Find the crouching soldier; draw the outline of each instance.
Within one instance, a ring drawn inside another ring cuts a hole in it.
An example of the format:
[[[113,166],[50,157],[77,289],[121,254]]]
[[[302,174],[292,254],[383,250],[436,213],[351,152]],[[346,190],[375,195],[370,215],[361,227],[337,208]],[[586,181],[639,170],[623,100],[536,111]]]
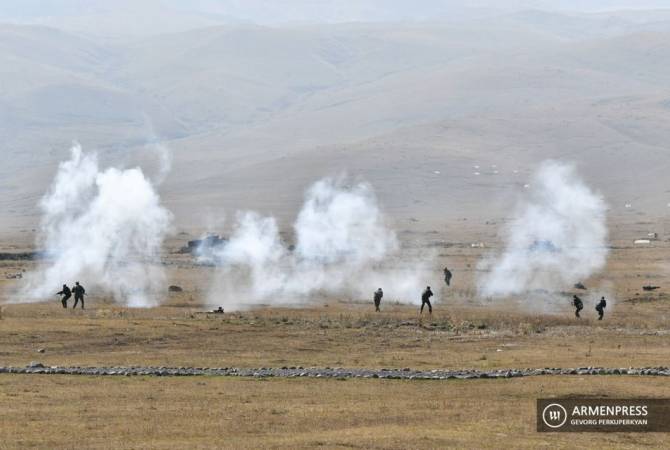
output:
[[[573,298],[573,305],[575,308],[575,316],[580,319],[580,312],[583,308],[583,303],[581,299],[578,296],[574,295]]]
[[[61,295],[62,297],[61,301],[63,308],[67,308],[67,302],[72,296],[72,292],[69,287],[65,284],[64,284],[61,291],[56,294],[57,295]]]
[[[381,288],[379,288],[374,294],[374,299],[375,311],[378,312],[380,311],[380,304],[383,297],[383,292]]]
[[[607,304],[605,299],[603,296],[595,308],[599,315],[599,316],[598,320],[602,320],[604,315],[604,310]]]

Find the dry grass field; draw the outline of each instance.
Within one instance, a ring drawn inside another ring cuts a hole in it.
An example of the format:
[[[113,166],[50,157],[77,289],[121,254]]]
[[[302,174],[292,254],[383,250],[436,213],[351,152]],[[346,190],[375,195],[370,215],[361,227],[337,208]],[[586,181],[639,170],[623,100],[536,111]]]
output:
[[[264,309],[220,316],[197,313],[195,308],[164,307],[147,310],[130,310],[111,307],[95,308],[82,312],[63,311],[58,303],[53,305],[5,306],[1,323],[3,335],[0,357],[4,365],[25,365],[34,360],[53,365],[136,365],[215,367],[263,367],[301,366],[434,369],[439,368],[473,368],[580,367],[586,366],[637,367],[666,365],[670,357],[667,332],[659,322],[637,326],[615,317],[600,323],[592,319],[575,320],[568,315],[561,317],[513,313],[482,308],[458,309],[436,312],[431,319],[420,320],[414,307],[392,306],[380,314],[371,313],[369,305],[339,304],[303,310]]]
[[[169,448],[293,449],[306,448],[395,448],[510,448],[662,448],[668,444],[666,434],[541,434],[535,432],[535,398],[574,395],[617,397],[670,397],[670,384],[665,380],[632,378],[574,377],[434,382],[413,382],[370,380],[269,379],[175,378],[104,378],[45,376],[5,376],[0,377],[0,448]]]
[[[474,286],[476,250],[447,249],[450,265],[456,272],[456,284],[435,307],[433,316],[418,317],[418,306],[402,305],[389,301],[382,304],[382,313],[374,313],[371,302],[362,300],[318,299],[303,308],[262,307],[248,311],[227,313],[223,315],[205,314],[209,269],[188,264],[182,255],[167,255],[170,282],[183,286],[184,292],[167,295],[163,306],[149,309],[130,309],[117,306],[109,298],[92,295],[87,301],[87,310],[63,310],[56,295],[52,302],[35,304],[7,304],[2,307],[0,365],[24,365],[34,360],[56,365],[135,365],[236,367],[326,366],[380,368],[503,368],[601,366],[617,367],[665,365],[670,358],[667,323],[670,313],[670,298],[663,287],[670,281],[662,266],[666,243],[661,242],[647,249],[625,248],[613,250],[607,270],[599,278],[585,281],[588,286],[606,285],[610,302],[603,322],[596,320],[591,291],[574,291],[586,300],[582,320],[575,319],[570,304],[570,292],[556,294],[560,302],[549,312],[543,310],[541,300],[533,299],[504,303],[477,299]],[[32,268],[33,262],[0,261],[0,272],[11,273]],[[8,299],[20,281],[2,279],[0,285]],[[658,291],[644,292],[641,287],[647,284],[661,285]]]
[[[416,306],[385,302],[381,313],[374,313],[368,301],[323,298],[301,308],[261,308],[219,315],[205,313],[204,299],[210,269],[189,264],[182,256],[166,255],[170,282],[181,285],[185,291],[167,296],[164,305],[146,310],[117,307],[110,298],[92,295],[85,311],[63,310],[56,297],[49,303],[1,305],[0,365],[23,366],[33,361],[64,366],[278,367],[289,366],[370,368],[471,369],[566,367],[635,367],[666,366],[670,356],[667,322],[670,311],[663,261],[665,242],[644,250],[622,246],[613,250],[605,275],[585,282],[588,286],[607,285],[612,302],[604,321],[598,322],[588,301],[581,320],[575,319],[569,304],[570,292],[558,293],[559,305],[550,311],[520,301],[503,303],[476,298],[473,281],[478,249],[446,248],[444,256],[457,273],[458,284],[435,307],[433,317],[420,317]],[[610,397],[670,397],[670,381],[663,378],[617,377],[539,377],[504,380],[434,381],[282,379],[179,378],[0,375],[0,448],[454,448],[500,448],[501,442],[512,448],[572,448],[576,445],[586,448],[661,448],[666,435],[653,434],[573,435],[545,435],[534,432],[536,398],[575,395]],[[0,273],[10,274],[33,268],[33,262],[0,261]],[[21,280],[1,279],[0,286],[8,300]],[[657,284],[662,289],[644,293],[642,285]],[[579,294],[591,300],[589,291]]]

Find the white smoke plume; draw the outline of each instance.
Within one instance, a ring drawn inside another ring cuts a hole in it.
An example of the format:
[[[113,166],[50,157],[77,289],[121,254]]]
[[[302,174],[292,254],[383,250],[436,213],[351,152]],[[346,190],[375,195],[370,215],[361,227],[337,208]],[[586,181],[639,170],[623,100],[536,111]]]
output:
[[[225,244],[204,255],[202,262],[213,262],[220,268],[212,290],[210,302],[234,309],[242,309],[258,304],[297,304],[307,301],[310,295],[347,295],[358,299],[370,297],[376,288],[383,287],[386,301],[416,302],[427,282],[421,279],[433,259],[428,257],[420,264],[401,259],[399,243],[394,232],[388,228],[371,187],[366,182],[348,186],[344,178],[327,178],[316,183],[307,191],[305,202],[294,225],[295,246],[289,247],[282,240],[275,219],[250,212],[238,214],[234,230]]]
[[[139,168],[123,170],[112,168],[101,171],[96,156],[84,154],[80,146],[76,144],[71,151],[71,159],[60,164],[58,172],[49,190],[39,204],[43,214],[39,244],[46,252],[44,266],[27,278],[28,283],[22,294],[22,299],[40,300],[53,297],[62,285],[81,281],[88,293],[112,294],[116,301],[131,307],[147,307],[157,303],[157,292],[163,288],[164,276],[162,268],[156,264],[163,241],[171,226],[172,214],[162,206],[158,194]]]
[[[569,287],[599,271],[605,266],[608,253],[607,243],[608,231],[606,224],[606,205],[601,196],[593,192],[578,176],[573,166],[547,160],[541,165],[532,182],[528,198],[520,204],[505,236],[505,249],[501,255],[486,257],[478,266],[485,273],[478,280],[479,294],[486,297],[503,297],[539,290],[549,290]]]
[[[172,155],[168,147],[167,147],[159,141],[152,141],[151,143],[145,146],[148,150],[158,161],[158,166],[156,172],[151,180],[153,185],[158,186],[162,185],[172,169]]]
[[[147,142],[144,148],[157,163],[158,165],[153,176],[151,178],[153,185],[160,186],[172,171],[172,154],[169,148],[162,143],[154,128],[153,122],[150,116],[145,113],[143,115],[145,132],[147,137]]]

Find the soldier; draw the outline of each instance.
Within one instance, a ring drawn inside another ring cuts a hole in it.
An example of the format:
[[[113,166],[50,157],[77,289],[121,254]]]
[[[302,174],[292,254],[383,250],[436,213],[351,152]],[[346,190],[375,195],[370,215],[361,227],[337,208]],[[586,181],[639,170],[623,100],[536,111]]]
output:
[[[81,301],[81,308],[84,309],[84,297],[86,294],[85,290],[83,286],[81,286],[79,282],[76,282],[74,287],[73,289],[75,301],[74,304],[73,309],[76,309],[76,307],[79,301]]]
[[[573,305],[575,308],[575,316],[580,319],[580,312],[583,308],[583,303],[581,299],[578,296],[574,295],[573,298]]]
[[[378,290],[374,292],[374,300],[375,310],[376,312],[380,312],[380,304],[383,297],[383,293],[382,288],[379,288]]]
[[[602,320],[604,315],[604,310],[606,306],[606,301],[604,297],[605,296],[603,296],[595,308],[599,315],[599,316],[598,320]]]
[[[445,266],[443,273],[444,271],[444,279],[447,286],[450,286],[450,282],[452,278],[452,274],[450,270],[446,267]]]
[[[420,312],[422,315],[424,307],[427,303],[428,306],[429,312],[432,316],[432,306],[430,302],[430,297],[434,296],[433,295],[433,291],[432,293],[431,289],[429,285],[424,292],[422,294],[422,303]]]
[[[72,292],[69,287],[65,284],[64,283],[62,290],[55,295],[61,295],[63,296],[61,300],[63,308],[67,308],[67,302],[72,296]]]

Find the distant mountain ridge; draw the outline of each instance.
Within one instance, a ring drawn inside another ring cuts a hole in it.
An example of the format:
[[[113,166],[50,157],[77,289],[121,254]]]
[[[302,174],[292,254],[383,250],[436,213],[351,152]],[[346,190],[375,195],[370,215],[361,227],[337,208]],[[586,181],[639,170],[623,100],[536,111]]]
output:
[[[106,40],[43,26],[0,24],[0,137],[6,162],[0,168],[0,221],[15,230],[36,224],[36,204],[73,139],[81,142],[85,149],[99,151],[104,162],[124,165],[141,164],[154,171],[149,144],[161,140],[174,153],[174,170],[161,188],[168,205],[176,211],[182,226],[197,226],[210,209],[258,209],[290,219],[306,185],[324,175],[345,171],[373,182],[394,219],[435,221],[464,214],[502,215],[522,189],[533,166],[546,157],[575,161],[616,210],[628,202],[636,206],[620,213],[665,214],[668,202],[663,184],[663,168],[668,166],[669,117],[670,22],[663,13],[619,12],[585,15],[530,11],[477,20],[392,23],[361,23],[270,27],[244,24],[222,24],[153,36]]]

